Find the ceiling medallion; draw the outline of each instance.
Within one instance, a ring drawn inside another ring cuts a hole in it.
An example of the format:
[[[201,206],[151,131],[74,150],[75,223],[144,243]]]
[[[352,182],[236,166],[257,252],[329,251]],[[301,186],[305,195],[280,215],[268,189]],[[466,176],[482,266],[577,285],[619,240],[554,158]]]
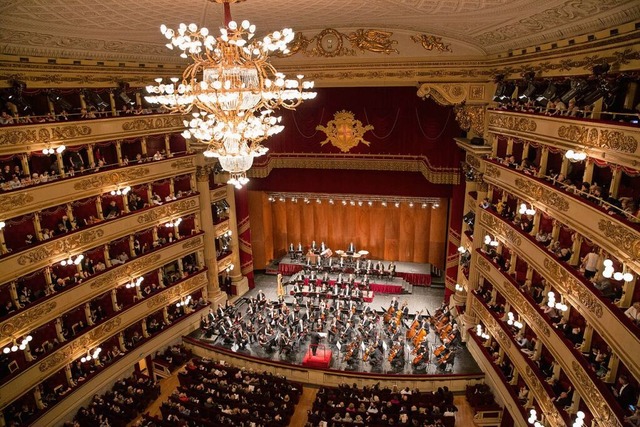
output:
[[[397,40],[391,40],[392,32],[373,29],[359,29],[348,34],[342,33],[332,28],[327,28],[310,38],[305,37],[304,34],[298,33],[289,46],[289,52],[285,53],[276,53],[277,56],[286,57],[301,53],[309,57],[323,57],[356,56],[356,50],[387,54],[396,53],[400,52],[392,46],[398,44]],[[348,41],[351,47],[346,46]]]
[[[360,120],[355,120],[354,113],[342,109],[334,114],[334,119],[328,122],[326,126],[319,125],[315,128],[323,132],[328,136],[325,140],[320,143],[321,147],[329,142],[343,152],[348,152],[352,148],[362,143],[370,147],[370,142],[364,140],[363,136],[367,131],[375,129],[372,125],[363,126]]]
[[[411,36],[411,40],[415,43],[420,43],[424,49],[431,51],[436,50],[442,52],[452,52],[450,45],[446,44],[442,41],[442,37],[438,37],[431,35],[421,34]]]

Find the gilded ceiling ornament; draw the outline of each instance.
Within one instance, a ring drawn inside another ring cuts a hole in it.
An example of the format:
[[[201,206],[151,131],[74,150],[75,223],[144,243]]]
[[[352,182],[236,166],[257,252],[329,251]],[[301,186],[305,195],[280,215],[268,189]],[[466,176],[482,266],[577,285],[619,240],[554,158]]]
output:
[[[375,128],[371,125],[362,126],[361,121],[355,119],[354,113],[344,110],[334,113],[334,119],[328,122],[326,126],[319,125],[315,128],[325,133],[327,137],[320,145],[322,146],[330,142],[343,152],[347,152],[352,148],[362,143],[369,146],[370,142],[366,141],[363,137],[366,132]]]
[[[397,49],[393,48],[393,44],[397,44],[397,40],[389,39],[394,34],[391,32],[372,29],[359,29],[354,32],[350,33],[347,37],[353,47],[357,48],[362,52],[367,51],[386,54],[399,53]]]
[[[359,29],[348,34],[342,33],[332,28],[327,28],[310,38],[299,32],[296,35],[293,41],[289,45],[289,52],[285,54],[278,52],[273,56],[288,57],[301,53],[309,57],[323,57],[356,56],[356,50],[388,54],[400,52],[392,46],[398,43],[397,40],[391,40],[392,32],[385,31],[374,29]],[[346,46],[347,41],[351,44],[351,48]]]
[[[450,45],[446,44],[442,41],[442,37],[438,37],[433,35],[423,34],[411,35],[411,40],[415,43],[420,43],[424,49],[429,51],[436,50],[442,52],[452,52]]]
[[[472,130],[477,135],[482,137],[484,134],[485,110],[484,106],[474,105],[475,106],[467,105],[463,102],[463,103],[454,107],[455,117],[460,126],[460,128],[466,131]]]

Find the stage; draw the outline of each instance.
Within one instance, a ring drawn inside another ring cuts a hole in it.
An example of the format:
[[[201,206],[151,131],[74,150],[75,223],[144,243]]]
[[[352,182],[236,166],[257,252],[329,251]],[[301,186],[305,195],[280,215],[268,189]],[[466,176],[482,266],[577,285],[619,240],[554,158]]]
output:
[[[328,369],[354,373],[359,372],[375,374],[410,375],[478,375],[482,373],[462,342],[458,345],[453,365],[447,370],[438,369],[436,357],[432,356],[432,361],[423,365],[422,369],[415,369],[413,365],[412,344],[405,342],[405,360],[401,365],[389,363],[388,356],[390,349],[386,346],[382,363],[375,365],[363,360],[364,349],[359,345],[358,349],[359,355],[356,360],[346,361],[346,346],[350,342],[330,342],[325,334],[319,344],[332,353],[329,360],[317,361],[325,365],[328,361]],[[309,340],[303,342],[287,354],[276,351],[269,352],[255,342],[242,349],[229,344],[224,344],[222,338],[215,335],[208,339],[201,330],[196,330],[188,336],[208,347],[219,348],[224,351],[278,363],[301,367],[309,349]],[[410,311],[410,319],[419,311],[434,313],[443,301],[444,289],[423,287],[415,289],[410,298],[399,296],[400,303],[406,303]],[[261,289],[268,299],[277,299],[275,276],[256,274],[256,288],[235,302],[245,304],[242,300],[256,296]],[[375,303],[369,306],[380,314],[390,305],[393,294],[376,294]],[[432,328],[425,341],[430,353],[442,343]],[[293,296],[286,296],[286,303],[295,304]]]
[[[436,269],[430,264],[426,263],[394,262],[396,266],[396,276],[403,279],[411,285],[420,286],[431,286],[437,276],[435,275]],[[277,268],[268,268],[266,274],[281,274],[284,276],[290,276],[303,270],[307,264],[306,258],[299,256],[295,259],[288,254],[277,263]],[[343,271],[348,274],[354,270],[348,262]],[[379,260],[384,264],[385,270],[389,265],[391,260]],[[371,259],[373,266],[378,260]]]

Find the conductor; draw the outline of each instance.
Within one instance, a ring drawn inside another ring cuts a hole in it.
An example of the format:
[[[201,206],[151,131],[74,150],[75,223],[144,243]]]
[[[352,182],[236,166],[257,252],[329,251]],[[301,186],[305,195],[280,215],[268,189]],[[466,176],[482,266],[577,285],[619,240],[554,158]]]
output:
[[[317,350],[321,337],[317,332],[313,332],[310,334],[311,340],[310,345],[313,356],[315,356],[317,351]]]

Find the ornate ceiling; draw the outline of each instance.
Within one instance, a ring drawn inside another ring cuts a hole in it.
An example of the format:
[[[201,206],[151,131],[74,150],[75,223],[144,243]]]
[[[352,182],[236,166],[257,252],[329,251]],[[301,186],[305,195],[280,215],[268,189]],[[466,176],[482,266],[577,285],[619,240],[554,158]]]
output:
[[[630,0],[316,0],[269,0],[248,0],[231,6],[233,17],[239,20],[248,19],[263,33],[287,26],[311,40],[324,29],[333,28],[346,37],[358,29],[386,30],[388,40],[394,40],[393,49],[388,52],[355,49],[357,55],[374,58],[381,53],[401,59],[428,58],[432,60],[482,56],[545,43],[557,39],[590,33],[640,19],[640,2]],[[0,50],[9,54],[90,59],[178,61],[177,55],[164,47],[165,40],[159,32],[160,23],[174,28],[180,22],[192,22],[214,28],[222,23],[222,6],[205,0],[5,0],[0,3]],[[304,50],[293,56],[308,61],[310,56]],[[437,36],[423,44],[420,35]],[[375,33],[364,37],[365,42],[376,37]],[[331,60],[339,61],[341,55],[331,55]],[[435,41],[447,50],[429,44]]]

